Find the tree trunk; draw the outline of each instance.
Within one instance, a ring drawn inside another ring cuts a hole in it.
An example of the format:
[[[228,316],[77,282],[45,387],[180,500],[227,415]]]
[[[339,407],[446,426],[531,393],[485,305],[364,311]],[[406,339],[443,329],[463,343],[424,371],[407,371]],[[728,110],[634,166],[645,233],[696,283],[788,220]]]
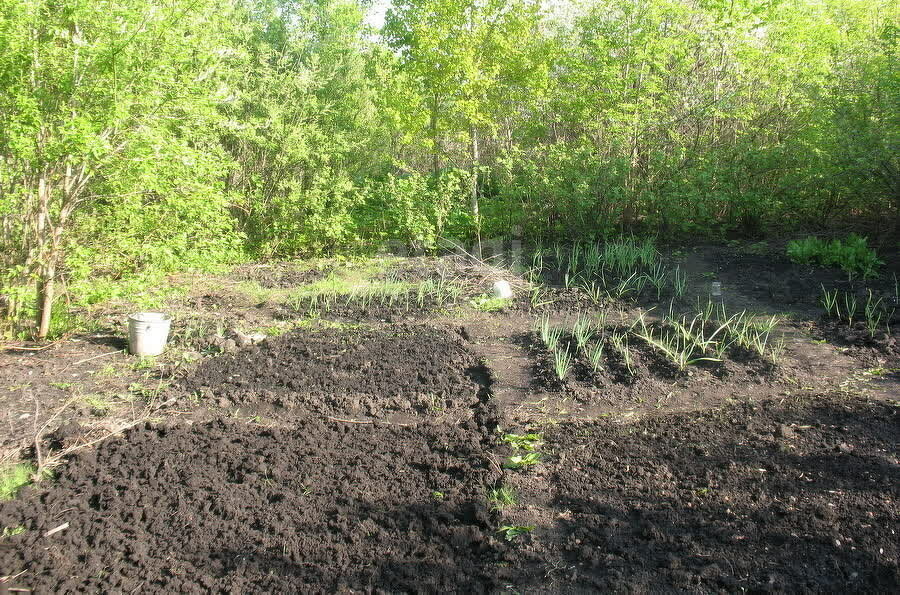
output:
[[[476,128],[472,125],[471,132],[472,169],[471,176],[470,203],[475,225],[477,243],[475,249],[475,254],[478,258],[482,257],[481,222],[479,211],[478,190],[479,160],[480,162],[479,151],[478,137]]]
[[[54,251],[46,267],[44,267],[40,278],[38,281],[38,327],[37,338],[42,340],[47,338],[49,333],[52,314],[53,301],[55,296],[55,277],[56,269],[55,260],[56,256]]]
[[[437,121],[438,117],[438,98],[436,94],[433,99],[432,107],[430,117],[430,126],[433,145],[432,150],[432,171],[434,176],[437,177],[439,172],[440,164],[439,156],[438,133]]]

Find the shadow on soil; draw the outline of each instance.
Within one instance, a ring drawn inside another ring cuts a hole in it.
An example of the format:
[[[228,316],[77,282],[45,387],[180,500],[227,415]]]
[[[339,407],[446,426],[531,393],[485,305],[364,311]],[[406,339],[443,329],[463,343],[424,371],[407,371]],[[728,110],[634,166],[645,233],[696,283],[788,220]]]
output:
[[[558,458],[553,465],[551,483],[556,488],[552,503],[559,521],[518,553],[522,568],[534,568],[528,586],[536,588],[552,578],[553,590],[683,590],[820,591],[887,592],[900,584],[896,530],[900,509],[900,470],[897,463],[898,408],[883,404],[849,402],[846,406],[831,404],[797,405],[749,405],[724,410],[718,415],[676,416],[663,422],[649,420],[627,427],[598,424],[559,427],[548,438]]]

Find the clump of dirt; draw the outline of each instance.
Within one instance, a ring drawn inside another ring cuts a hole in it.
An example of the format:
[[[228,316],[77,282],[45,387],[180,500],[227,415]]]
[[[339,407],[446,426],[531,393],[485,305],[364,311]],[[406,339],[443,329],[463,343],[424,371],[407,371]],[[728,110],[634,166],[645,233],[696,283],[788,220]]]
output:
[[[330,266],[321,268],[301,268],[288,263],[266,265],[249,265],[238,267],[230,275],[237,280],[257,282],[261,287],[270,289],[298,287],[323,280],[334,268]]]
[[[556,459],[548,474],[558,526],[542,533],[537,529],[529,551],[519,554],[534,561],[534,571],[543,579],[546,561],[563,557],[567,562],[554,569],[565,590],[652,592],[663,591],[838,592],[889,592],[900,583],[900,544],[895,533],[900,512],[900,470],[896,437],[900,418],[895,405],[842,398],[748,404],[713,411],[646,420],[625,426],[603,422],[559,426],[547,433],[546,440]]]
[[[207,360],[182,382],[183,389],[250,411],[261,411],[268,407],[301,415],[310,413],[346,417],[427,416],[433,418],[473,419],[486,413],[488,373],[457,331],[429,326],[401,325],[376,329],[350,329],[298,330],[244,349],[236,353]]]
[[[484,496],[485,487],[498,479],[475,432],[446,426],[407,428],[303,421],[293,429],[270,429],[219,420],[204,424],[157,427],[149,425],[74,456],[45,490],[26,489],[17,500],[0,503],[0,526],[23,528],[23,532],[0,541],[0,569],[14,578],[2,586],[41,592],[271,592],[380,590],[390,592],[428,591],[433,592],[497,590],[492,570],[498,558],[493,521]]]

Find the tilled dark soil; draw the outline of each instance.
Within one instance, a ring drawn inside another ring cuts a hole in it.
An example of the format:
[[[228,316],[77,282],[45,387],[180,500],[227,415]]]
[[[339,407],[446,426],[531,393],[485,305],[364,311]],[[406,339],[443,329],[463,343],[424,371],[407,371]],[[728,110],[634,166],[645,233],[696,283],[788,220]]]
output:
[[[303,269],[288,263],[280,263],[269,265],[247,265],[238,267],[232,272],[231,276],[236,279],[256,282],[263,288],[291,288],[316,282],[324,279],[333,267],[326,267],[318,269]]]
[[[17,500],[0,503],[0,527],[24,527],[24,533],[0,540],[0,575],[19,575],[2,586],[46,593],[101,592],[342,592],[377,589],[385,591],[483,591],[496,588],[494,566],[498,557],[493,521],[484,495],[500,474],[490,466],[478,432],[457,428],[429,426],[406,428],[308,421],[286,431],[223,421],[171,427],[142,427],[73,457],[44,492],[26,488]],[[44,534],[65,523],[68,527],[48,537]]]
[[[843,348],[847,348],[849,353],[869,365],[876,366],[881,365],[890,368],[900,367],[900,311],[880,328],[870,331],[863,322],[855,322],[852,326],[845,321],[824,318],[817,322],[814,328],[815,334],[831,343]]]
[[[456,331],[437,327],[408,325],[377,329],[295,331],[242,350],[233,355],[225,355],[204,361],[182,384],[184,389],[221,401],[223,406],[238,405],[245,411],[289,412],[296,416],[309,413],[346,417],[425,416],[430,418],[451,417],[458,420],[474,418],[486,398],[487,372]]]
[[[431,295],[418,304],[415,293],[410,292],[407,296],[398,298],[391,303],[375,301],[364,305],[358,302],[347,303],[346,298],[338,298],[326,305],[321,303],[314,306],[307,302],[301,305],[281,306],[273,313],[276,320],[296,320],[298,316],[350,323],[370,323],[374,322],[399,323],[416,321],[434,317],[437,312],[445,311],[458,305],[458,301],[446,300],[437,300]]]
[[[797,312],[806,311],[809,315],[821,312],[822,289],[832,290],[837,289],[854,295],[864,303],[870,289],[875,299],[883,298],[886,305],[895,294],[894,275],[900,273],[900,255],[895,251],[881,250],[878,255],[886,261],[877,278],[869,279],[856,278],[849,280],[847,273],[837,268],[801,265],[791,262],[781,242],[757,253],[751,253],[737,249],[711,246],[705,248],[706,255],[715,266],[717,276],[729,287],[736,289],[741,293],[780,308],[788,307]]]
[[[605,423],[559,426],[546,437],[556,459],[548,476],[559,526],[535,537],[519,556],[544,569],[539,560],[567,559],[567,566],[557,565],[559,591],[594,589],[602,591],[655,592],[668,590],[778,592],[895,592],[900,582],[897,559],[900,554],[900,465],[897,439],[900,419],[896,405],[855,400],[820,399],[804,402],[748,404],[705,413],[650,419],[624,426]]]

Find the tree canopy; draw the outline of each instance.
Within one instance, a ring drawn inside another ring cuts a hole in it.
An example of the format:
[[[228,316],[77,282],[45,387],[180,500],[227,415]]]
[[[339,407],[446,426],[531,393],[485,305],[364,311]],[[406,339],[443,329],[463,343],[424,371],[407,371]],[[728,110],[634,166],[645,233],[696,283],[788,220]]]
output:
[[[771,227],[824,227],[848,218],[868,218],[900,230],[900,84],[897,71],[898,7],[887,0],[591,0],[543,2],[539,0],[396,0],[389,5],[383,30],[366,25],[366,0],[2,0],[0,9],[0,300],[7,320],[35,320],[37,334],[46,336],[60,280],[68,289],[98,278],[113,279],[210,265],[248,257],[282,257],[368,249],[389,238],[432,250],[443,236],[468,242],[521,227],[529,239],[595,238],[635,229],[676,237],[718,237],[734,233],[754,234]]]

